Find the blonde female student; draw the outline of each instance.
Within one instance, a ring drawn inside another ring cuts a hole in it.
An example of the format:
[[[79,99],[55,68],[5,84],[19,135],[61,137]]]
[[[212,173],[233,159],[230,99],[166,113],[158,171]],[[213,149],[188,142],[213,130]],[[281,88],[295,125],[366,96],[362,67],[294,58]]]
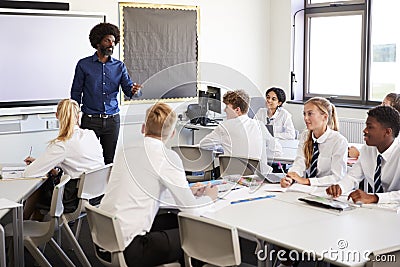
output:
[[[295,139],[296,135],[294,126],[292,120],[292,115],[286,110],[282,107],[286,100],[286,95],[283,89],[275,87],[271,87],[266,92],[266,108],[260,108],[256,114],[255,119],[262,121],[267,127],[270,126],[272,127],[273,136],[279,139]]]
[[[296,157],[292,167],[289,170],[286,177],[281,179],[281,187],[288,187],[294,182],[306,185],[322,186],[326,186],[337,183],[346,174],[348,145],[346,138],[338,132],[338,122],[335,107],[326,98],[315,97],[310,99],[305,103],[303,113],[304,119],[307,129],[301,134]]]
[[[65,211],[70,212],[76,209],[77,201],[77,184],[79,176],[85,171],[103,166],[104,162],[101,144],[92,130],[80,129],[78,124],[80,107],[76,101],[69,99],[64,99],[58,103],[56,115],[60,125],[58,136],[54,139],[50,141],[43,155],[37,158],[27,157],[25,160],[27,167],[24,173],[24,177],[33,177],[44,176],[48,173],[56,172],[54,175],[58,175],[56,169],[68,175],[72,178],[65,188],[63,201]],[[32,219],[41,220],[41,216],[37,209],[37,204],[41,204],[41,206],[49,207],[51,199],[52,188],[51,179],[47,179],[41,187],[27,199],[24,209],[24,219]]]

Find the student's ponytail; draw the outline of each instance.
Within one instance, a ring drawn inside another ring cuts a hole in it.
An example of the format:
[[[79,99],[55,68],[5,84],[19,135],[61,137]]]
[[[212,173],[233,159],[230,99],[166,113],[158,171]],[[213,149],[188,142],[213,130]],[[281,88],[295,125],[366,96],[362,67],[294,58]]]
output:
[[[79,112],[79,107],[78,103],[74,100],[70,99],[64,99],[59,102],[57,109],[57,116],[59,123],[59,132],[58,137],[50,141],[51,144],[57,141],[65,141],[69,140],[72,136],[74,132],[74,127],[78,124]]]
[[[330,106],[331,104],[331,113],[330,120],[331,120],[330,124],[327,125],[333,130],[338,131],[339,131],[339,125],[337,116],[337,112],[335,107],[331,102]]]
[[[304,104],[310,103],[316,106],[322,114],[326,114],[328,118],[327,119],[327,126],[333,130],[338,132],[339,128],[339,127],[336,108],[335,107],[330,101],[324,98],[320,97],[314,97],[310,99]],[[310,167],[312,158],[313,150],[313,144],[312,131],[309,131],[306,141],[304,143],[303,152],[304,150],[305,160],[305,164],[307,169]]]

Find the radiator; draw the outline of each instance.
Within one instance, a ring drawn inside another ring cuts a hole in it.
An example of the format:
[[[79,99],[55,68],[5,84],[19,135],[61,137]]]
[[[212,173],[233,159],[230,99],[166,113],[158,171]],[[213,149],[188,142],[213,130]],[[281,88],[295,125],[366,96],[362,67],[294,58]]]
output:
[[[346,137],[349,143],[364,143],[363,135],[363,131],[365,127],[365,120],[352,118],[339,118],[339,130],[342,135]]]

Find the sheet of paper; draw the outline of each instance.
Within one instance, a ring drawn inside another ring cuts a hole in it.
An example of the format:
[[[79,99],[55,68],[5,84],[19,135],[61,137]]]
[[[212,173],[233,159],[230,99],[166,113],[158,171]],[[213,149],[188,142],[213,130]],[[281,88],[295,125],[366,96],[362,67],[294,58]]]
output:
[[[312,186],[304,185],[297,183],[295,183],[288,187],[287,191],[290,192],[301,192],[311,194],[317,191],[318,189],[318,187]]]
[[[23,205],[22,204],[14,202],[4,198],[0,198],[0,209],[6,209],[18,207]]]
[[[21,178],[23,173],[25,169],[25,166],[6,166],[2,168],[1,174],[3,179],[10,179],[17,178]]]
[[[287,188],[282,188],[280,184],[266,184],[261,187],[265,190],[263,191],[272,192],[286,192],[287,190]]]

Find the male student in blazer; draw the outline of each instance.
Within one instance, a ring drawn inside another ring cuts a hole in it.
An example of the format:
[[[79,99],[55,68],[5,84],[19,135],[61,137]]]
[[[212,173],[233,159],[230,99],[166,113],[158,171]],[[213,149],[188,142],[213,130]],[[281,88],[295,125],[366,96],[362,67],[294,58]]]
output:
[[[394,139],[399,135],[400,123],[400,116],[398,111],[389,106],[378,106],[368,111],[368,117],[366,121],[366,127],[363,131],[366,144],[360,149],[360,156],[357,162],[350,169],[347,175],[338,183],[327,188],[326,192],[333,197],[337,197],[354,189],[365,178],[369,185],[365,190],[357,189],[350,193],[349,197],[355,202],[368,203],[387,203],[400,202],[400,169],[397,167],[400,166],[400,144]],[[378,161],[377,159],[380,154],[381,167],[377,169]],[[378,177],[375,173],[380,174],[380,181],[376,182]]]

